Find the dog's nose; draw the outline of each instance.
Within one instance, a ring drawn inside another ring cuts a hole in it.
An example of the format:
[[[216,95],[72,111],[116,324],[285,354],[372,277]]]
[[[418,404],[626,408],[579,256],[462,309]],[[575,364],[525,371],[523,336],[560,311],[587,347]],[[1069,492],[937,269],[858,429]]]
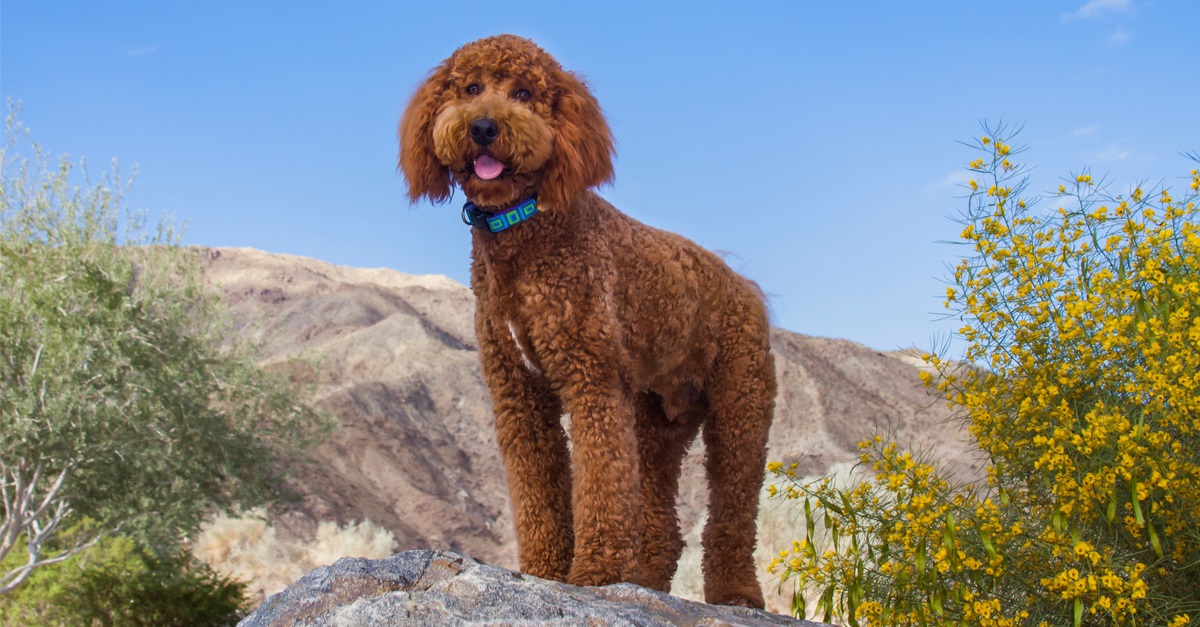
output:
[[[475,143],[481,146],[487,146],[495,141],[499,133],[499,129],[495,121],[489,118],[480,118],[473,121],[470,126],[471,137]]]

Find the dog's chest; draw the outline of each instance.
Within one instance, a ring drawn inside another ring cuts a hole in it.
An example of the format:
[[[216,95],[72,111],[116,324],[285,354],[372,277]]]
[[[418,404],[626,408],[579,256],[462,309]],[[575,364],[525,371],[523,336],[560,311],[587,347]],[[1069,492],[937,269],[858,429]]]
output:
[[[522,334],[517,325],[512,319],[506,320],[506,327],[508,331],[512,342],[524,368],[532,373],[541,374],[541,369],[534,361],[526,348],[528,342],[522,340]]]

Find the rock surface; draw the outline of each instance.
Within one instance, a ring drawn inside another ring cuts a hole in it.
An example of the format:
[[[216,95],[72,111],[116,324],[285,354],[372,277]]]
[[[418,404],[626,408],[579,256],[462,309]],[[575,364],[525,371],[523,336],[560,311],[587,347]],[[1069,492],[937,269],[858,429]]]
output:
[[[525,625],[684,626],[717,625],[746,626],[815,626],[819,624],[756,610],[706,605],[628,584],[591,588],[582,588],[545,580],[485,564],[448,551],[413,550],[378,560],[344,558],[331,565],[313,570],[283,592],[272,596],[257,610],[239,624],[244,627],[273,627],[287,625],[336,625],[340,627],[387,625]]]

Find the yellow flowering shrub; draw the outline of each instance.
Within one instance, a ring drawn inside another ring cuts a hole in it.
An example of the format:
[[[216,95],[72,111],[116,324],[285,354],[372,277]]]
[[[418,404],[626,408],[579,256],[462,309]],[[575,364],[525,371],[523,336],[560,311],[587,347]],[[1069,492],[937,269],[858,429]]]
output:
[[[1193,168],[1178,198],[1170,188],[1136,189],[1114,196],[1087,171],[1064,180],[1050,210],[1036,210],[1040,199],[1027,195],[1024,169],[1002,126],[976,141],[961,239],[969,252],[956,267],[945,305],[963,321],[967,367],[935,355],[926,356],[940,374],[925,380],[959,410],[988,462],[986,484],[954,484],[933,464],[879,435],[862,443],[862,463],[875,471],[873,477],[848,489],[823,481],[804,485],[773,464],[777,498],[802,500],[807,522],[806,534],[772,563],[769,570],[797,586],[796,612],[855,625],[1186,625],[1200,614],[1200,226],[1196,222],[1200,174]]]

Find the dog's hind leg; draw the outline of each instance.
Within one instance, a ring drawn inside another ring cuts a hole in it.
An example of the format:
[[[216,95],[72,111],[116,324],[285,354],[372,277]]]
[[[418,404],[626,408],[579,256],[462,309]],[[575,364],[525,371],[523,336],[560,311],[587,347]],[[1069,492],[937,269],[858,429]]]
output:
[[[710,492],[708,518],[702,537],[705,599],[708,603],[763,608],[764,602],[753,558],[756,543],[756,523],[759,496],[765,473],[766,444],[773,413],[776,386],[773,360],[763,340],[743,335],[722,348],[709,389],[710,413],[704,425],[705,463]]]
[[[666,419],[660,398],[656,394],[642,393],[637,397],[637,431],[641,473],[642,515],[642,533],[638,555],[641,585],[668,593],[684,545],[680,531],[676,502],[682,461],[699,428],[700,421],[693,419],[676,422]]]

